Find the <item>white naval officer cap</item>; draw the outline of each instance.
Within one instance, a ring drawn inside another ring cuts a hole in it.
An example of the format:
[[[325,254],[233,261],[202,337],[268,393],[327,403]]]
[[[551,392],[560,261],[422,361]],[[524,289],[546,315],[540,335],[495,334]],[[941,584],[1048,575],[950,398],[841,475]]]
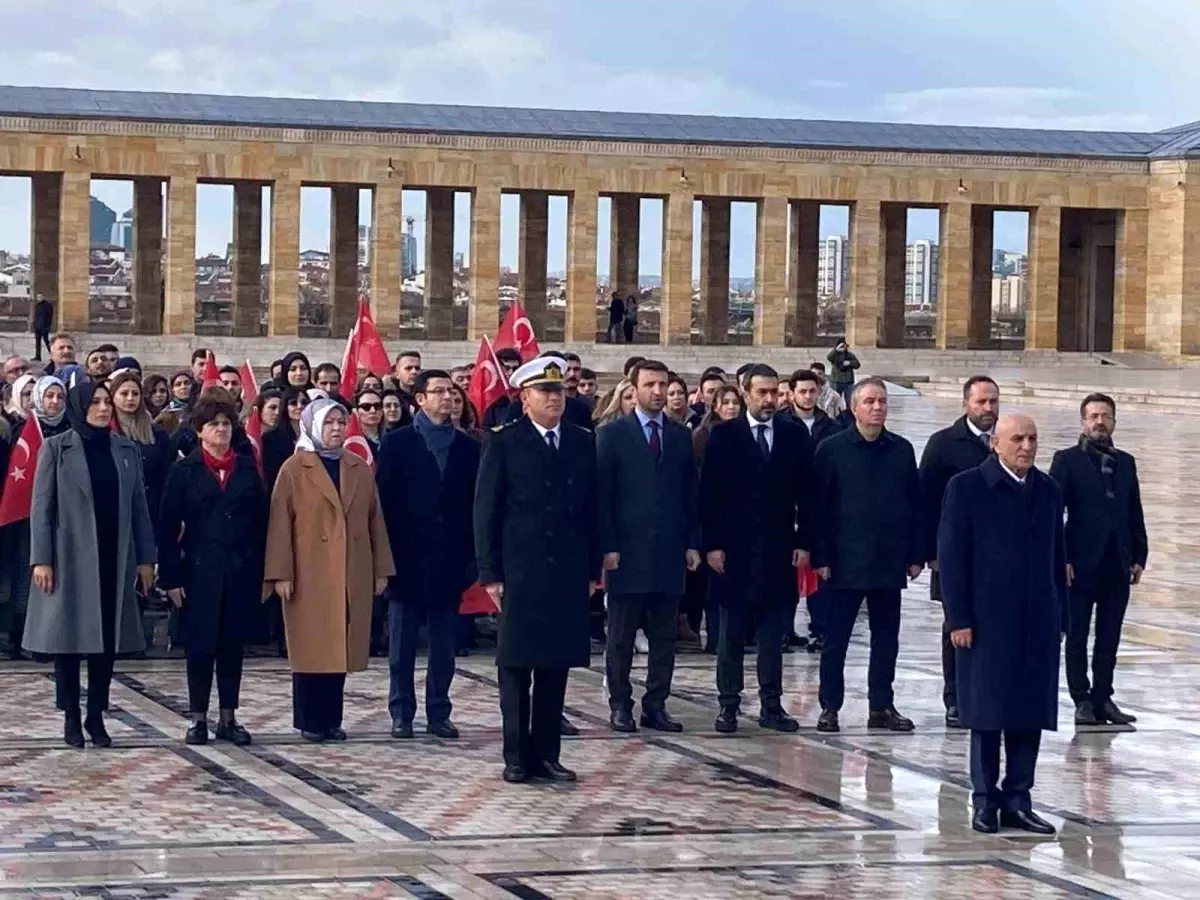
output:
[[[545,389],[563,389],[567,366],[565,360],[552,357],[538,357],[523,364],[510,376],[510,384],[517,388],[537,387]]]

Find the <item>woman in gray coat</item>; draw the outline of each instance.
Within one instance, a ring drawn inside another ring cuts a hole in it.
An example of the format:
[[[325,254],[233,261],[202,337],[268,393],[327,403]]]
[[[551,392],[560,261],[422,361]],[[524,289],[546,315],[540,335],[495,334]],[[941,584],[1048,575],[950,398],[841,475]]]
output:
[[[106,747],[112,743],[103,723],[115,655],[145,649],[135,576],[144,594],[152,584],[156,550],[143,482],[140,450],[129,440],[109,430],[114,407],[107,387],[87,381],[72,387],[66,400],[70,430],[46,441],[39,455],[34,484],[30,533],[31,588],[23,644],[31,652],[55,656],[56,704],[65,713],[64,740],[69,746],[83,748],[85,728],[95,747]],[[86,656],[88,673],[87,719],[80,721],[80,663]]]

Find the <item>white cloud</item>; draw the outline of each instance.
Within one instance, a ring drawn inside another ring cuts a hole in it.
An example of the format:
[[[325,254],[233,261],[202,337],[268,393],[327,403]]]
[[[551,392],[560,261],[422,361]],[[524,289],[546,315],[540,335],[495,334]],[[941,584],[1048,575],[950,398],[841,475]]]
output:
[[[1157,120],[1141,112],[1128,112],[1099,108],[1097,99],[1085,91],[1062,87],[992,86],[969,86],[932,88],[883,94],[872,112],[882,118],[920,123],[1095,130],[1151,130],[1162,125]]]
[[[32,63],[39,66],[57,66],[62,67],[75,65],[77,61],[73,55],[53,50],[34,52],[30,58]]]
[[[165,50],[155,53],[146,63],[148,68],[163,73],[176,74],[183,71],[183,56],[179,50]]]

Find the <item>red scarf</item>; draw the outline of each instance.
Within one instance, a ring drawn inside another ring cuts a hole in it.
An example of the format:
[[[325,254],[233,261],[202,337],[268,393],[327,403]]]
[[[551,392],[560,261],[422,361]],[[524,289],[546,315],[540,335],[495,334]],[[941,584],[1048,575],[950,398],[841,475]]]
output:
[[[233,472],[236,461],[235,453],[230,448],[222,458],[215,457],[202,447],[202,457],[206,467],[218,482],[220,488],[224,491]]]

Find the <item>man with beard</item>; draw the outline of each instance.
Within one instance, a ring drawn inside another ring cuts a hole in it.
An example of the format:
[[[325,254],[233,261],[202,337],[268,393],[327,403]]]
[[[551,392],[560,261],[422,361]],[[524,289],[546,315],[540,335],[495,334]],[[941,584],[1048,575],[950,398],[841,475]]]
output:
[[[935,601],[942,602],[939,568],[937,558],[937,531],[941,516],[944,494],[950,479],[961,472],[977,467],[990,455],[992,436],[997,420],[999,407],[999,389],[989,376],[977,375],[968,378],[963,387],[963,415],[950,426],[934,433],[929,439],[922,456],[919,470],[922,496],[926,543],[925,558],[931,570],[931,596]],[[956,691],[955,650],[950,640],[948,621],[944,613],[941,637],[942,650],[943,692],[946,726],[960,728]]]
[[[1123,712],[1112,700],[1114,672],[1124,614],[1129,600],[1130,585],[1139,583],[1148,558],[1148,542],[1134,457],[1112,445],[1116,421],[1115,401],[1107,395],[1096,393],[1085,398],[1081,405],[1082,434],[1076,446],[1055,453],[1049,475],[1061,486],[1067,517],[1066,536],[1071,622],[1065,654],[1069,690],[1076,705],[1075,725],[1132,724],[1137,717]],[[1087,647],[1093,606],[1096,618],[1091,685],[1087,673]]]
[[[780,410],[779,415],[804,425],[808,430],[813,442],[814,447],[826,438],[841,430],[841,426],[817,405],[821,389],[820,377],[814,372],[808,369],[799,369],[794,372],[788,382],[790,389],[790,401],[788,406]]]

